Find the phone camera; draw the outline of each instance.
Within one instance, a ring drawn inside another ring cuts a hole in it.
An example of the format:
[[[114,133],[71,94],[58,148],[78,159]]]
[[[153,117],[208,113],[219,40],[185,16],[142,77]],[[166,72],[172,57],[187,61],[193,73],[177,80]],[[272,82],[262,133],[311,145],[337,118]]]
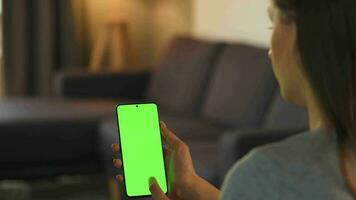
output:
[[[138,105],[135,106],[138,108]]]

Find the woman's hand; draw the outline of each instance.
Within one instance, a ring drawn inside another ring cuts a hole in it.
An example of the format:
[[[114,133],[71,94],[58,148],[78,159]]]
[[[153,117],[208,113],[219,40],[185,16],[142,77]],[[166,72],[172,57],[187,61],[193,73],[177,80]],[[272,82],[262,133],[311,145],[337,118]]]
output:
[[[168,198],[161,189],[154,178],[149,179],[150,186],[149,187],[154,199],[156,200],[179,199],[218,199],[219,191],[214,187],[197,175],[194,168],[191,156],[189,150],[188,146],[182,141],[171,131],[167,127],[165,123],[161,122],[161,128],[163,137],[166,142],[169,146],[169,149],[165,149],[165,161],[168,171],[167,173],[168,175],[169,193]],[[118,159],[114,159],[114,166],[118,168],[122,168],[122,161]],[[120,152],[119,145],[115,144],[113,146],[113,150],[116,154]],[[119,181],[123,181],[123,175],[119,175],[115,177]]]

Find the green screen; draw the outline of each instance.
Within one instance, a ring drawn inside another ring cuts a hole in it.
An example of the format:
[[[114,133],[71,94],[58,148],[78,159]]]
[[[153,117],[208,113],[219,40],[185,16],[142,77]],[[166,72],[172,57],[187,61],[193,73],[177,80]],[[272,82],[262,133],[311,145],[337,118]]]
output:
[[[163,152],[160,130],[157,106],[153,103],[151,104],[119,105],[117,108],[119,131],[124,173],[124,177],[127,195],[131,197],[151,195],[149,188],[149,178],[154,176],[164,192],[167,193],[167,186]]]

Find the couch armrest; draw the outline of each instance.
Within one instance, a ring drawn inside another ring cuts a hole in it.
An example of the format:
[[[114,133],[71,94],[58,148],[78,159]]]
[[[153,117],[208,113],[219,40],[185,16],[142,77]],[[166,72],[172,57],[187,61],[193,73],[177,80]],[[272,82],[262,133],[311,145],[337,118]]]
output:
[[[130,73],[103,73],[99,74],[81,73],[67,72],[58,74],[55,79],[55,94],[59,96],[74,98],[119,98],[140,99],[144,98],[145,94],[146,88],[150,79],[151,74],[150,72]]]
[[[253,129],[239,130],[227,132],[222,135],[219,140],[218,149],[219,160],[218,165],[218,179],[220,184],[221,184],[228,170],[232,167],[234,163],[245,155],[251,150],[256,147],[281,140],[301,132],[306,129],[267,129],[261,128],[259,129]]]

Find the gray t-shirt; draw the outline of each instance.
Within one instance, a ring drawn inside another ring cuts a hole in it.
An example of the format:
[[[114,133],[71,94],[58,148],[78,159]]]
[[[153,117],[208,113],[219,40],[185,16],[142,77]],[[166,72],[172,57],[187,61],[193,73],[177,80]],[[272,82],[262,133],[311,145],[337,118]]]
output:
[[[320,129],[304,133],[298,135],[277,143],[260,147],[254,150],[241,160],[235,164],[228,174],[222,188],[221,200],[284,200],[354,200],[354,199],[346,184],[345,178],[342,175],[340,164],[340,159],[336,135],[333,131],[329,130]]]

